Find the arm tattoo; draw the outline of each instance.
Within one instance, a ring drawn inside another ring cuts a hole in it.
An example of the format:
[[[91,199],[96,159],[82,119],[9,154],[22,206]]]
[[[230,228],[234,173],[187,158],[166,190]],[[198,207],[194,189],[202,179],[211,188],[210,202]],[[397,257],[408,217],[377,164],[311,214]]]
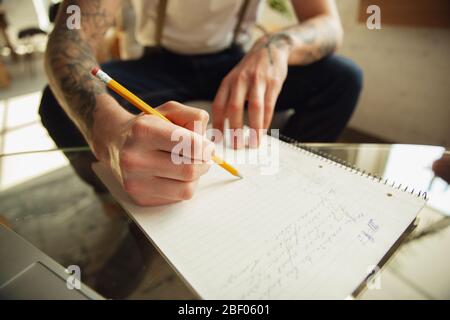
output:
[[[50,36],[46,54],[46,64],[52,90],[65,110],[78,125],[87,138],[91,137],[97,95],[107,92],[106,87],[91,76],[90,69],[97,64],[93,48],[102,38],[108,27],[112,22],[112,18],[108,17],[105,11],[101,6],[102,0],[90,0],[81,11],[87,12],[82,14],[82,30],[69,30],[66,26],[64,17]],[[60,14],[65,15],[63,10]]]
[[[88,44],[81,39],[80,32],[75,30],[68,30],[63,27],[52,34],[52,41],[48,48],[48,59],[49,67],[54,71],[53,76],[53,88],[57,95],[69,108],[68,112],[81,122],[82,129],[89,136],[93,123],[93,114],[95,109],[96,99],[96,95],[106,92],[105,86],[100,82],[93,79],[89,72],[91,68],[97,64],[92,50]]]
[[[273,45],[277,48],[281,48],[285,46],[286,45],[292,46],[292,40],[288,34],[281,32],[269,35],[266,41],[263,46],[267,49],[268,54],[270,63],[272,66],[274,63],[273,58],[272,45]]]
[[[318,60],[332,53],[336,48],[338,40],[338,33],[336,29],[336,25],[332,19],[328,17],[319,17],[308,20],[297,26],[292,28],[292,37],[300,43],[300,50],[303,50],[304,57],[300,63],[303,64],[308,64]]]
[[[276,49],[287,45],[291,46],[292,50],[301,56],[300,61],[297,61],[298,64],[308,64],[318,60],[333,52],[337,46],[338,38],[338,32],[336,28],[336,25],[330,17],[317,17],[306,21],[303,23],[276,33],[266,36],[266,41],[262,44],[268,51],[270,61],[273,65],[272,50],[272,44],[274,44]]]
[[[99,0],[90,0],[85,4],[85,8],[82,12],[83,23],[90,27],[82,29],[86,33],[86,38],[91,39],[92,42],[102,41],[104,35],[107,30],[113,23],[114,17],[109,14],[105,8],[105,1]]]

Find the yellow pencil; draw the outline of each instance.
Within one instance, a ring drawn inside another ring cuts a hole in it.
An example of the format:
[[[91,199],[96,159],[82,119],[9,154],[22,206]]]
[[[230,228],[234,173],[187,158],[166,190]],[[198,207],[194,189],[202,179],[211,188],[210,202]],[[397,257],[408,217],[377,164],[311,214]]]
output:
[[[172,122],[162,114],[155,109],[150,106],[138,97],[132,93],[104,72],[97,67],[93,67],[91,71],[92,74],[106,84],[108,88],[109,88],[118,94],[136,107],[143,112],[150,114],[155,115],[161,118],[166,121]],[[213,161],[229,172],[233,175],[237,177],[243,178],[235,168],[216,155],[215,154],[212,158]]]

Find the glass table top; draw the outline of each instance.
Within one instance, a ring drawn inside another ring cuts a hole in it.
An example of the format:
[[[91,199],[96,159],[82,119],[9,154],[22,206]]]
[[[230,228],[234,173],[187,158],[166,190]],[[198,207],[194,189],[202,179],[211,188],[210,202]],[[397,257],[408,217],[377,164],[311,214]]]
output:
[[[90,166],[94,159],[88,147],[62,150],[40,150],[0,155],[0,223],[8,226],[63,266],[76,265],[81,269],[81,281],[106,298],[117,299],[195,299],[195,295],[177,275],[134,223],[115,201],[92,172]],[[449,153],[443,147],[414,145],[353,144],[306,144],[305,146],[328,156],[341,159],[351,165],[415,192],[427,192],[427,205],[419,214],[418,226],[403,243],[379,274],[380,286],[366,290],[357,297],[360,299],[450,299],[450,256],[448,252],[450,245],[450,189],[448,185],[448,176],[438,168],[448,166]]]

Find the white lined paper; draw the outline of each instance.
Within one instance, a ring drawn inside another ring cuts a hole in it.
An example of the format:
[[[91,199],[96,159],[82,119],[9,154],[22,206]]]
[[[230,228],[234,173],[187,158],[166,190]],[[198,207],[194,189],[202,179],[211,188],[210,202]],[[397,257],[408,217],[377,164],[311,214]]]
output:
[[[117,199],[169,261],[200,296],[207,299],[274,299],[345,298],[351,294],[370,272],[369,267],[377,264],[410,224],[424,204],[424,200],[362,176],[282,143],[280,147],[280,171],[275,175],[261,175],[259,165],[244,165],[237,167],[245,178],[239,181],[217,166],[213,166],[208,174],[201,179],[197,193],[193,199],[172,205],[146,208],[134,205],[108,170],[98,163],[93,166],[95,171]],[[247,150],[238,152],[256,152]]]

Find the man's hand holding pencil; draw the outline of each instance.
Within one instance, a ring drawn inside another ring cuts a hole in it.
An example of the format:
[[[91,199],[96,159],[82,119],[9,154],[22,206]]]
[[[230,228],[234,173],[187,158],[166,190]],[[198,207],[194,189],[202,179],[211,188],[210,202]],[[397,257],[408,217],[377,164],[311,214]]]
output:
[[[99,110],[94,117],[99,120],[94,133],[94,149],[99,160],[108,163],[133,201],[142,206],[162,205],[192,198],[200,177],[208,171],[214,149],[213,143],[205,138],[202,134],[206,128],[209,118],[207,112],[175,102],[167,102],[156,109],[173,122],[167,122],[154,115],[142,114],[136,117],[125,111],[120,118],[111,119],[111,113],[105,114]],[[190,163],[176,164],[172,161],[171,152],[178,141],[172,141],[172,133],[177,130],[177,135],[182,135],[184,141],[190,140],[192,145],[198,150],[205,150],[205,152],[192,152],[188,155],[182,155],[193,159]],[[193,131],[195,122],[200,123],[203,132],[197,133]],[[124,111],[121,107],[116,107]]]
[[[94,115],[94,136],[92,140],[92,148],[98,159],[108,163],[125,190],[136,203],[143,206],[162,205],[192,198],[199,178],[208,171],[211,161],[215,162],[234,176],[242,178],[238,171],[233,167],[214,154],[214,144],[206,138],[205,134],[210,115],[203,110],[186,106],[178,102],[170,101],[155,109],[150,106],[98,68],[94,67],[90,72],[96,77],[117,93],[143,112],[140,116],[134,116],[120,107],[116,101],[106,94],[99,95],[96,102],[103,105]],[[173,154],[180,142],[189,148],[181,148],[181,155],[186,161],[175,163]]]

